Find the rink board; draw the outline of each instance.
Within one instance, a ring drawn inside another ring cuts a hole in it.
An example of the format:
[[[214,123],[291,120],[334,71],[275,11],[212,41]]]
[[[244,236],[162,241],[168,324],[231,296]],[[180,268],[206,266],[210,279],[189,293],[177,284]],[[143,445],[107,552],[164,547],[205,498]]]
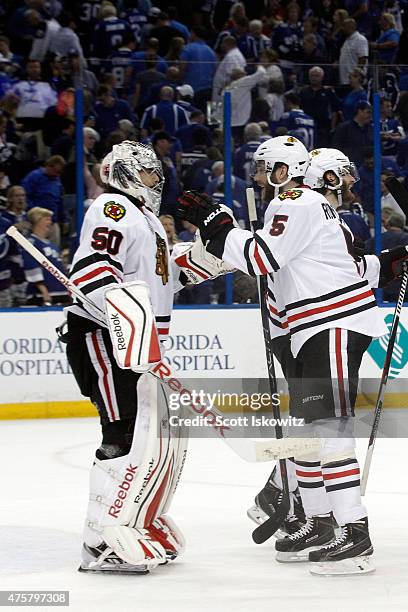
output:
[[[66,359],[64,345],[57,340],[55,329],[62,321],[62,311],[41,309],[37,311],[0,311],[0,419],[63,417],[94,416],[96,411],[92,404],[80,395]],[[267,376],[260,316],[258,308],[176,309],[173,315],[166,359],[170,362],[176,375],[182,378],[261,378]],[[408,308],[403,308],[393,368],[395,379],[390,383],[385,404],[396,408],[408,407]],[[372,405],[376,399],[386,343],[379,345],[377,340],[377,345],[365,355],[360,372],[362,382],[357,406]],[[382,315],[389,324],[393,309],[381,308]]]

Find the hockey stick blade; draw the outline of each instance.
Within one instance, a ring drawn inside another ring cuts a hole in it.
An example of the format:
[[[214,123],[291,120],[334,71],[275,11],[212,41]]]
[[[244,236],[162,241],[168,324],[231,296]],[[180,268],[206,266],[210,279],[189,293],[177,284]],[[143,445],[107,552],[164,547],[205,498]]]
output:
[[[408,191],[400,181],[396,177],[392,176],[385,179],[385,184],[387,188],[396,201],[408,220]]]
[[[282,502],[278,506],[277,510],[272,517],[268,518],[265,522],[258,526],[252,533],[252,539],[257,544],[261,544],[268,540],[282,525],[286,518],[290,509],[290,499],[283,497]]]

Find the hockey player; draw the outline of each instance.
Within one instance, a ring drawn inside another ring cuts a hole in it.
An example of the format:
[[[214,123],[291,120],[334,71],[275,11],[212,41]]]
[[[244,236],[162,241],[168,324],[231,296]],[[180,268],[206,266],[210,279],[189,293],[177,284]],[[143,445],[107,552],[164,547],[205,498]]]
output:
[[[305,184],[324,195],[334,210],[341,207],[343,199],[358,179],[358,172],[350,159],[337,149],[322,148],[313,150],[309,154],[310,163],[305,178]],[[383,252],[380,257],[369,255],[363,256],[361,250],[353,244],[352,235],[346,234],[350,246],[356,253],[356,264],[359,268],[360,274],[369,281],[370,286],[374,287],[383,286],[394,279],[400,268],[397,264],[408,257],[405,247]],[[259,524],[273,514],[276,506],[280,501],[282,485],[279,472],[275,468],[264,487],[255,498],[255,505],[248,510],[248,516]],[[280,531],[290,534],[303,518],[302,511],[297,498],[295,489],[292,493],[294,504],[294,509],[287,518]],[[296,473],[292,462],[288,460],[287,465],[290,485],[292,490],[296,485]],[[344,225],[345,231],[348,226]],[[359,215],[354,215],[359,219]]]
[[[276,542],[277,558],[282,561],[305,559],[313,562],[311,573],[348,573],[372,571],[369,558],[373,551],[368,530],[367,512],[361,502],[358,462],[355,455],[352,424],[360,363],[371,339],[388,333],[368,282],[360,277],[349,238],[351,234],[342,224],[336,212],[325,198],[302,183],[309,163],[307,150],[295,137],[285,136],[271,139],[260,146],[254,156],[256,167],[255,181],[262,187],[273,186],[279,192],[265,211],[264,227],[253,235],[245,230],[234,228],[229,217],[206,195],[186,192],[179,200],[179,210],[181,217],[199,227],[202,239],[210,253],[251,275],[268,274],[268,302],[271,330],[274,340],[274,349],[289,385],[291,415],[304,418],[313,436],[319,436],[322,441],[321,451],[317,456],[296,457],[296,475],[307,519],[306,524],[296,532]],[[332,511],[342,530],[336,539]]]
[[[121,337],[121,327],[107,329],[107,322],[84,303],[77,303],[68,309],[67,356],[82,394],[90,398],[98,409],[102,430],[102,442],[96,453],[90,476],[90,495],[84,531],[81,571],[133,573],[144,573],[178,555],[183,548],[183,536],[166,513],[179,478],[186,451],[186,441],[169,431],[166,400],[160,401],[162,394],[151,381],[152,377],[142,372],[148,370],[149,364],[139,372],[121,368],[116,361],[114,349]],[[160,339],[165,339],[168,333],[174,293],[179,274],[173,275],[164,229],[157,217],[163,183],[161,164],[150,147],[126,140],[115,147],[102,163],[101,176],[107,191],[97,198],[87,212],[82,229],[79,246],[74,256],[70,273],[71,280],[104,312],[105,308],[105,293],[107,289],[124,287],[129,292],[134,281],[148,284],[155,323],[151,333],[157,330]]]
[[[179,428],[170,428],[168,403],[165,391],[148,371],[163,356],[157,339],[165,340],[169,331],[174,292],[183,287],[186,282],[198,283],[224,272],[219,261],[206,253],[200,239],[190,245],[184,244],[171,261],[164,228],[158,218],[163,181],[161,164],[150,147],[128,140],[114,146],[101,165],[101,178],[107,190],[95,200],[87,212],[81,232],[80,243],[73,259],[70,278],[87,299],[68,308],[66,341],[68,359],[82,394],[90,399],[98,409],[102,431],[102,442],[96,453],[90,476],[90,495],[84,530],[84,541],[80,571],[142,574],[178,556],[184,548],[184,538],[167,513],[181,474],[187,446],[185,433]]]

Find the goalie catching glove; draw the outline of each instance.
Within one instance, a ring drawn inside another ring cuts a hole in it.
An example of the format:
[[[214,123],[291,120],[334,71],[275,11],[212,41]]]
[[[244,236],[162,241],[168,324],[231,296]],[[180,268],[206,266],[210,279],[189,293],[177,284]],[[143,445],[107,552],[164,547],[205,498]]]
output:
[[[403,262],[408,263],[408,246],[399,246],[392,249],[382,251],[379,256],[380,264],[380,272],[379,287],[383,287],[393,280],[402,276],[403,270]]]
[[[197,231],[195,243],[176,243],[173,248],[172,257],[186,277],[188,283],[194,284],[198,284],[205,281],[228,273],[234,271],[233,267],[227,264],[207,251]]]
[[[181,219],[188,221],[199,228],[202,241],[207,248],[208,251],[221,260],[226,237],[234,226],[234,220],[231,213],[226,212],[226,207],[213,201],[209,195],[195,191],[187,191],[182,194],[178,200],[178,214]]]

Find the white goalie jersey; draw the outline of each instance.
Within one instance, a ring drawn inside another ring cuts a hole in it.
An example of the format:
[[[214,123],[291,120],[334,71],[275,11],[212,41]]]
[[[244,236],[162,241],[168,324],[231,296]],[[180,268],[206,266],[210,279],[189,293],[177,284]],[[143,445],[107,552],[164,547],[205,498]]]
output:
[[[144,281],[149,286],[153,312],[160,341],[168,336],[174,291],[179,289],[170,260],[165,231],[159,219],[147,208],[140,209],[125,196],[117,193],[107,193],[101,195],[95,200],[86,213],[80,237],[80,245],[75,254],[70,273],[70,278],[77,287],[104,311],[104,294],[107,286],[135,281]],[[94,320],[91,311],[86,310],[86,305],[73,305],[69,309],[78,315]]]
[[[368,280],[363,275],[365,271],[354,258],[352,244],[353,238],[350,231],[324,197],[308,188],[303,187],[284,191],[271,201],[265,213],[264,227],[253,235],[250,231],[234,228],[227,236],[223,256],[225,261],[251,275],[268,274],[268,303],[271,333],[275,337],[290,333],[292,351],[295,357],[306,340],[324,329],[339,327],[375,337],[388,333],[381,316]]]

